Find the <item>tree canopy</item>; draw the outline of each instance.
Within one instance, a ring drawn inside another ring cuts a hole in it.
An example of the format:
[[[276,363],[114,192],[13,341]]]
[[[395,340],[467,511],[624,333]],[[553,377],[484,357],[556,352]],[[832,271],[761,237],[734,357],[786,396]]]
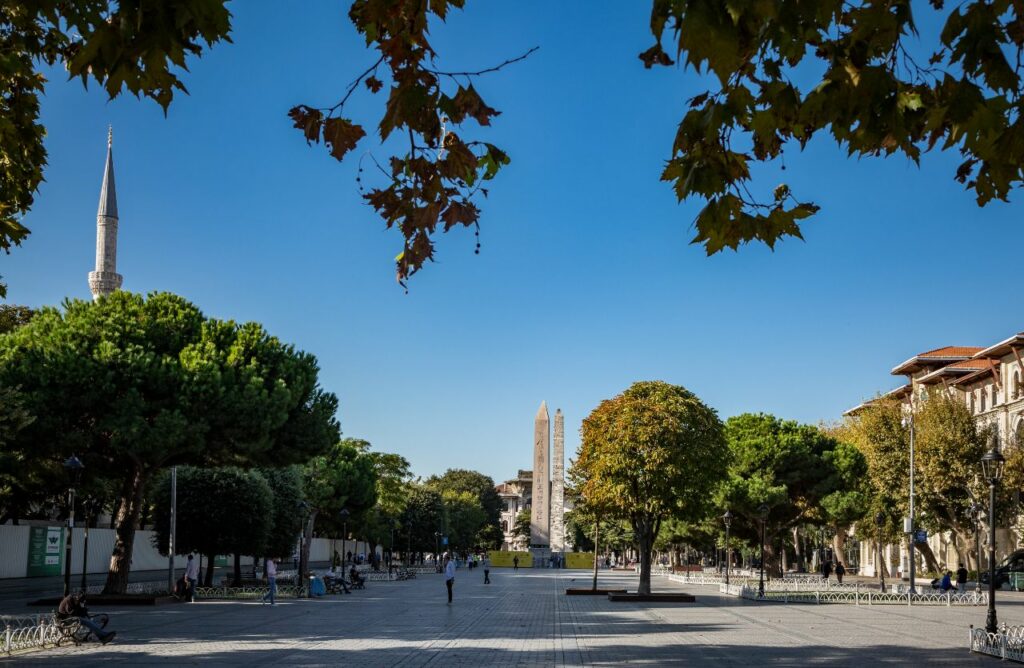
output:
[[[711,495],[726,474],[729,456],[722,425],[715,412],[684,388],[661,382],[638,382],[616,397],[601,402],[582,423],[579,455],[572,465],[573,476],[582,497],[599,499],[609,507],[613,516],[629,520],[638,544],[641,566],[639,593],[650,593],[651,551],[662,521],[670,517],[697,520],[709,509]]]
[[[265,550],[273,528],[275,501],[272,489],[264,477],[254,470],[246,471],[234,467],[212,468],[200,468],[186,466],[177,468],[177,506],[175,552],[181,555],[195,552],[207,556],[210,564],[206,572],[206,585],[212,585],[213,556],[234,554],[261,555]],[[155,539],[160,552],[167,554],[169,543],[170,474],[164,471],[159,480],[155,493]]]
[[[434,475],[428,478],[425,484],[442,492],[470,493],[476,499],[484,513],[484,519],[477,531],[482,528],[484,521],[496,527],[499,526],[502,501],[495,488],[494,482],[492,478],[476,471],[461,469],[448,469],[445,473],[439,476]]]
[[[0,385],[21,386],[26,410],[37,418],[16,436],[10,450],[29,453],[41,461],[57,464],[73,453],[83,459],[88,472],[103,472],[119,489],[115,524],[117,533],[106,590],[123,593],[146,485],[161,469],[175,464],[224,465],[284,465],[309,459],[337,440],[336,398],[319,387],[317,359],[280,342],[255,323],[242,324],[206,318],[194,305],[170,293],[152,293],[148,298],[120,291],[94,302],[67,300],[62,310],[48,307],[39,311],[29,323],[0,338]]]

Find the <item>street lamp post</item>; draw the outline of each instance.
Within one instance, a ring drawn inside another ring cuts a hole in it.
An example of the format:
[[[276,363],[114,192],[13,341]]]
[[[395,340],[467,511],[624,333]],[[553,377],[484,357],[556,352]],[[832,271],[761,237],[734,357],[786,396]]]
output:
[[[915,548],[915,538],[914,533],[915,525],[915,432],[913,414],[913,404],[911,404],[911,412],[908,418],[904,418],[904,426],[909,427],[910,442],[909,473],[909,514],[904,529],[908,536],[909,572],[910,593],[916,593],[915,583],[916,567],[914,554]]]
[[[87,564],[88,554],[89,532],[89,522],[94,503],[93,499],[86,499],[83,505],[84,516],[83,529],[83,558],[81,580],[81,589],[83,592],[87,591]]]
[[[984,476],[989,480],[989,598],[986,625],[987,633],[997,633],[997,619],[995,605],[996,579],[995,544],[995,493],[996,485],[1002,477],[1005,460],[999,451],[997,442],[994,438],[991,449],[982,457],[981,462]]]
[[[759,590],[758,597],[763,599],[765,594],[764,589],[765,543],[765,530],[766,522],[770,508],[767,504],[761,504],[758,509],[760,517],[761,529],[760,562],[760,567]]]
[[[883,593],[885,590],[885,567],[883,561],[882,536],[882,532],[885,522],[885,515],[880,511],[875,518],[878,529],[877,537],[878,547],[878,562],[877,562],[880,579],[880,588]]]
[[[726,565],[725,582],[728,586],[730,582],[730,572],[731,562],[729,550],[729,538],[731,523],[733,516],[731,511],[727,510],[722,517],[725,528],[726,560]]]
[[[971,506],[970,510],[975,530],[975,544],[977,553],[976,557],[977,563],[976,590],[976,594],[980,595],[981,591],[981,582],[982,556],[980,540],[981,518],[982,508],[979,503],[975,502]]]
[[[346,550],[347,544],[347,522],[351,513],[347,508],[342,508],[339,512],[339,518],[343,524],[343,538],[342,561],[342,572],[344,575],[347,558],[347,554]]]
[[[72,549],[72,537],[74,526],[74,515],[75,489],[79,484],[84,466],[77,456],[73,455],[63,462],[63,466],[68,473],[71,482],[68,497],[69,511],[67,523],[67,536],[65,554],[64,597],[70,594],[70,588]]]

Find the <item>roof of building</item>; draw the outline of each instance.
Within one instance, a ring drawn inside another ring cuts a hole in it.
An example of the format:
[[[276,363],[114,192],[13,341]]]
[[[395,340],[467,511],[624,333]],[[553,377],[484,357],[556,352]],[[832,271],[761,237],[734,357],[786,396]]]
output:
[[[918,382],[924,384],[932,384],[940,382],[944,379],[953,378],[958,378],[972,373],[979,370],[990,369],[990,364],[989,360],[983,359],[968,359],[952,363],[935,370],[918,379]]]
[[[955,380],[953,384],[957,386],[971,385],[993,375],[993,371],[996,365],[992,360],[989,359],[977,360],[983,362],[985,366]]]
[[[892,375],[906,375],[911,374],[923,368],[935,366],[942,366],[954,362],[969,359],[983,349],[975,346],[947,346],[917,354],[892,369]]]
[[[1020,332],[998,343],[981,350],[974,355],[975,358],[1000,358],[1010,353],[1015,348],[1020,348],[1024,347],[1024,332]]]
[[[843,412],[843,416],[854,416],[866,407],[879,399],[899,399],[909,395],[912,390],[912,386],[908,383],[889,391],[874,399],[867,400],[858,405]]]
[[[112,127],[108,131],[108,148],[104,174],[99,201],[98,216],[114,218],[118,218],[112,151]]]

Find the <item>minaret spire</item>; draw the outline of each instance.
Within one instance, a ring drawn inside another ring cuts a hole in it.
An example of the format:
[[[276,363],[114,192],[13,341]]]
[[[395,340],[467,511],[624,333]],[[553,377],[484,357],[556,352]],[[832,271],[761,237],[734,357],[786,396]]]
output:
[[[94,271],[88,273],[88,281],[94,300],[107,295],[121,287],[123,278],[117,271],[116,265],[117,247],[118,217],[112,150],[112,126],[108,126],[108,143],[105,168],[101,188],[97,218],[96,264]]]

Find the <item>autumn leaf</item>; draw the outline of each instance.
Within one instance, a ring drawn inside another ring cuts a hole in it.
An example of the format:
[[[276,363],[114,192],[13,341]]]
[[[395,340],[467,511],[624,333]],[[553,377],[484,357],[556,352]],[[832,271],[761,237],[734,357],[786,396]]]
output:
[[[291,109],[288,113],[289,117],[293,120],[295,128],[302,130],[308,144],[315,142],[319,143],[320,132],[322,119],[322,114],[319,110],[311,108],[305,105],[299,105]]]
[[[371,92],[376,93],[383,87],[383,83],[378,79],[374,76],[369,76],[364,82],[365,85]]]
[[[340,162],[348,151],[354,148],[360,139],[366,134],[362,127],[353,123],[349,119],[337,118],[330,118],[325,121],[323,131],[324,140],[328,147],[331,155]]]

